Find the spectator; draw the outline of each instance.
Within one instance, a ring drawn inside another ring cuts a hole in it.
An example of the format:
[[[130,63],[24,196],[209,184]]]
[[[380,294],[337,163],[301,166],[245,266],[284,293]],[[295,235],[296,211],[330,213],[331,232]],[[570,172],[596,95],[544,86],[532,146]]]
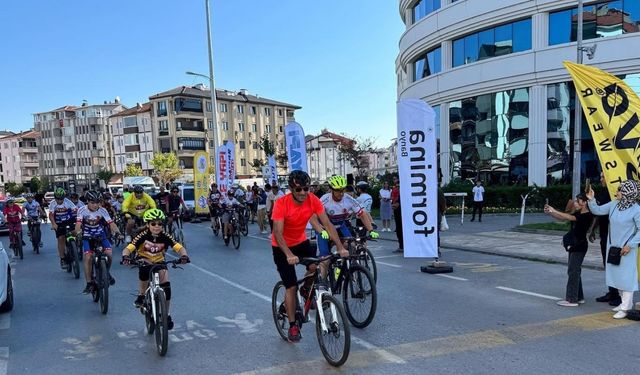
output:
[[[257,220],[260,232],[260,234],[267,234],[268,232],[266,229],[265,215],[266,207],[267,195],[264,189],[260,188],[259,187],[256,197],[254,198],[257,202]]]
[[[616,199],[599,206],[594,199],[595,194],[591,188],[587,194],[590,210],[596,215],[608,215],[610,223],[608,240],[607,257],[612,247],[621,247],[621,259],[619,265],[609,266],[605,268],[607,285],[618,289],[621,294],[621,304],[613,309],[616,313],[612,318],[619,319],[626,318],[627,314],[633,307],[633,294],[638,288],[637,249],[640,242],[640,206],[637,202],[640,197],[640,186],[638,182],[631,180],[626,180],[620,184],[616,193]]]
[[[382,188],[379,192],[380,196],[380,213],[383,229],[382,227],[382,231],[391,232],[390,224],[392,215],[391,198],[391,191],[389,187],[389,183],[385,181]]]
[[[606,268],[606,259],[607,243],[609,228],[609,218],[608,215],[597,216],[597,220],[595,220],[589,235],[589,242],[595,242],[595,231],[593,230],[596,223],[598,224],[598,228],[600,240],[601,253],[604,267]],[[612,306],[617,306],[621,304],[621,299],[618,290],[610,286],[608,292],[603,296],[596,298],[596,302],[607,302]],[[595,198],[598,205],[603,205],[610,202],[611,200],[606,184],[606,180],[603,173],[601,171],[600,178],[602,188],[596,196]]]
[[[372,203],[373,200],[370,194],[368,194],[369,184],[365,181],[359,181],[356,185],[356,190],[357,196],[356,200],[364,210],[369,217],[369,220],[375,228],[377,228],[371,215]],[[364,225],[360,218],[356,218],[356,226],[360,227]]]
[[[255,223],[255,216],[253,208],[254,206],[254,193],[252,188],[248,185],[247,186],[247,191],[245,196],[245,200],[248,211],[249,210],[251,223]]]
[[[274,204],[276,200],[285,195],[279,188],[275,180],[272,185],[270,185],[270,190],[267,194],[266,203],[266,211],[268,218],[271,230],[273,230],[272,211]],[[268,184],[264,187],[269,186]]]
[[[399,177],[394,177],[394,187],[391,192],[391,202],[393,210],[394,219],[396,226],[396,234],[398,241],[399,245],[398,249],[394,250],[394,253],[403,253],[404,251],[403,241],[402,222],[401,206],[400,197],[399,182],[400,183]]]
[[[476,212],[478,212],[478,221],[481,222],[482,213],[484,196],[484,189],[480,180],[476,180],[476,186],[472,190],[474,197],[474,204],[472,216],[471,221],[472,223],[475,219]]]
[[[576,307],[585,302],[584,297],[581,279],[581,267],[588,248],[587,233],[593,221],[593,217],[587,205],[587,197],[583,194],[578,194],[574,202],[574,212],[571,214],[561,212],[548,205],[544,205],[544,212],[557,219],[562,220],[566,220],[572,222],[572,228],[573,234],[577,242],[571,247],[567,249],[568,253],[568,279],[566,289],[565,300],[556,302],[559,306],[570,307]]]

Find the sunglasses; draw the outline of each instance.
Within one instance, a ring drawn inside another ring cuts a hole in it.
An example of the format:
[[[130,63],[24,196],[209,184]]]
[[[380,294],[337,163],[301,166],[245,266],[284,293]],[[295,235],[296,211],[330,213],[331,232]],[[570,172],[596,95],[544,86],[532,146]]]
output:
[[[148,223],[151,226],[161,226],[164,224],[160,221],[153,221]]]
[[[306,192],[308,192],[310,188],[309,186],[305,186],[301,187],[295,187],[294,190],[295,192],[299,193],[304,190]]]
[[[344,193],[345,191],[345,189],[333,189],[333,192],[340,193]]]

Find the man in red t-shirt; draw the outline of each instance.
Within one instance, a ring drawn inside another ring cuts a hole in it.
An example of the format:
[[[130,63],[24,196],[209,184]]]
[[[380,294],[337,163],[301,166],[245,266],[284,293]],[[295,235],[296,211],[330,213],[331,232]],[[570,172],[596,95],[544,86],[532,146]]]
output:
[[[10,233],[17,232],[21,241],[23,242],[23,246],[25,245],[22,239],[22,225],[23,211],[21,207],[16,204],[14,198],[10,197],[7,201],[5,206],[3,209],[3,214],[7,223],[8,228]],[[10,246],[12,249],[15,244],[13,242],[13,237],[11,237],[11,241]]]
[[[335,242],[339,254],[344,257],[350,255],[339,239],[338,233],[330,222],[320,199],[313,194],[309,194],[310,177],[305,171],[295,170],[289,176],[289,185],[292,193],[279,198],[275,201],[272,211],[273,228],[272,243],[273,257],[282,281],[286,289],[285,300],[285,306],[290,326],[288,333],[288,337],[291,342],[296,342],[300,340],[300,330],[295,320],[295,305],[297,281],[295,266],[301,257],[315,257],[315,252],[305,234],[306,226],[312,216],[316,215],[322,224],[328,231],[331,239]],[[315,272],[315,266],[310,266],[308,272]],[[313,228],[321,232],[323,228]]]

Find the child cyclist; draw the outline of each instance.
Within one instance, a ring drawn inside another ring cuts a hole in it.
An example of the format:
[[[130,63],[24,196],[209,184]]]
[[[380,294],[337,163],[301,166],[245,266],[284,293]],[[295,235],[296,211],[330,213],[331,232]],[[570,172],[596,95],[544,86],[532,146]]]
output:
[[[144,294],[148,286],[149,278],[149,273],[153,264],[163,262],[165,258],[164,256],[169,247],[172,247],[175,252],[179,253],[181,262],[184,264],[190,262],[186,249],[179,243],[174,240],[172,236],[163,231],[165,216],[163,212],[155,207],[146,211],[142,217],[147,227],[135,237],[130,244],[127,245],[123,251],[122,264],[126,265],[130,264],[131,260],[130,255],[132,251],[137,250],[137,254],[146,264],[139,267],[139,292],[134,304],[136,308],[140,308],[143,304],[144,300]],[[165,266],[159,273],[160,279],[160,285],[165,292],[167,304],[167,311],[169,311],[171,295],[171,287],[168,275],[168,271]],[[174,324],[170,315],[168,315],[168,329],[171,330]]]

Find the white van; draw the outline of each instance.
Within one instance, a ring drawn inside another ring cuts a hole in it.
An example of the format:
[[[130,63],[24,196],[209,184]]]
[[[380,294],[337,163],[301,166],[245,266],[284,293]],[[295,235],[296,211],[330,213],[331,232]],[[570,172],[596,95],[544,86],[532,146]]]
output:
[[[124,177],[123,181],[123,185],[127,185],[130,189],[136,185],[141,185],[144,189],[146,193],[150,195],[154,195],[159,190],[153,178],[146,176],[133,176],[131,177]]]
[[[183,184],[178,186],[182,198],[189,211],[189,214],[192,218],[195,214],[195,192],[193,184]]]

